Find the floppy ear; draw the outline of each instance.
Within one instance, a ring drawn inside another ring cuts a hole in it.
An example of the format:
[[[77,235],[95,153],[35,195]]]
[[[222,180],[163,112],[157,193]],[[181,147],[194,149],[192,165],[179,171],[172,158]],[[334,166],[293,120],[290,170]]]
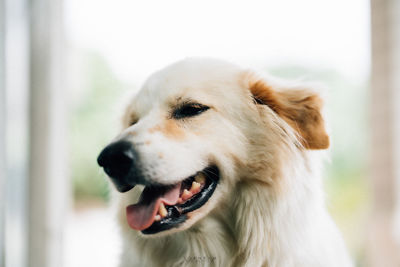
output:
[[[257,104],[268,105],[273,111],[287,122],[302,138],[301,142],[306,149],[325,149],[329,147],[329,139],[324,126],[324,121],[321,114],[322,100],[317,94],[309,90],[303,89],[295,89],[275,90],[263,80],[256,80],[249,83],[251,93]]]

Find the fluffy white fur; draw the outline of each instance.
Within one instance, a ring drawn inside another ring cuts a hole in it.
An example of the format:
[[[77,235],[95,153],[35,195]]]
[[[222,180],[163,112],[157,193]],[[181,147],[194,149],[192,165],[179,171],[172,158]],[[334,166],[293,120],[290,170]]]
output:
[[[290,121],[268,104],[256,104],[250,86],[259,80],[277,92],[291,91],[291,96],[303,99],[315,93],[301,85],[289,85],[258,77],[252,72],[221,61],[209,59],[188,59],[172,65],[152,75],[127,107],[123,121],[124,129],[117,138],[127,138],[137,145],[141,157],[145,159],[142,166],[148,178],[161,183],[175,183],[203,169],[210,163],[216,164],[222,173],[220,183],[210,200],[201,208],[193,213],[188,221],[180,228],[151,236],[146,236],[130,228],[126,222],[125,207],[136,202],[142,189],[138,186],[124,194],[116,193],[115,197],[123,244],[120,267],[145,266],[220,266],[317,267],[346,267],[352,265],[339,232],[325,208],[320,171],[321,152],[315,149],[307,149],[302,136],[294,126],[299,123]],[[175,102],[186,97],[213,108],[194,118],[177,122],[173,121],[168,115]]]

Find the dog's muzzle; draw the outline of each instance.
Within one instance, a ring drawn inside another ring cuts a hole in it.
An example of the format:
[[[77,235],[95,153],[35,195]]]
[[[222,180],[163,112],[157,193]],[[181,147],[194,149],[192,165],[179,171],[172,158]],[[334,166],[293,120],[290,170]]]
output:
[[[146,185],[146,182],[138,166],[139,162],[139,158],[134,146],[132,143],[124,140],[112,143],[103,149],[97,159],[98,164],[102,167],[106,173],[111,179],[118,191],[123,192],[129,191],[131,189],[137,184],[141,184]]]
[[[141,171],[139,155],[131,141],[121,140],[110,144],[104,148],[98,157],[97,161],[111,179],[119,192],[126,192],[133,188],[137,183],[145,186],[141,194],[137,203],[127,206],[126,211],[128,224],[133,229],[141,231],[144,234],[155,234],[159,232],[178,227],[190,217],[190,213],[202,207],[209,199],[213,194],[218,184],[220,173],[218,167],[212,164],[205,168],[196,172],[176,183],[165,185],[149,182],[144,176]]]

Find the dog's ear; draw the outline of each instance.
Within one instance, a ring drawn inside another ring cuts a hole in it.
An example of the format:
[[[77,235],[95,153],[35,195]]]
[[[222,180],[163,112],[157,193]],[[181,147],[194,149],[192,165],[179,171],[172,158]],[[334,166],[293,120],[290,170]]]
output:
[[[324,121],[321,114],[322,100],[316,93],[306,89],[291,89],[275,90],[264,81],[260,79],[256,80],[250,80],[249,87],[250,91],[256,103],[259,104],[267,105],[278,115],[282,118],[295,130],[296,130],[302,139],[301,141],[304,147],[308,149],[325,149],[329,147],[329,137],[325,130]]]

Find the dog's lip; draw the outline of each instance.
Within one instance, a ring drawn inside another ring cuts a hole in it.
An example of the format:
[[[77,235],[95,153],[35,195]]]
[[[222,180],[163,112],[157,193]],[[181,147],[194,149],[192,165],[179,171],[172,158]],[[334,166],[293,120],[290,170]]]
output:
[[[185,180],[192,179],[199,173],[203,173],[205,175],[206,179],[205,183],[200,192],[194,195],[183,203],[179,205],[176,200],[171,198],[167,201],[163,200],[164,195],[162,194],[155,196],[151,204],[152,206],[148,207],[148,214],[146,214],[142,224],[135,224],[134,219],[132,213],[132,209],[137,209],[138,204],[134,204],[127,207],[127,215],[128,223],[133,229],[142,231],[143,234],[153,234],[176,227],[179,227],[187,218],[187,214],[202,207],[212,195],[219,181],[219,170],[214,164],[197,173],[196,174],[185,179],[178,184],[184,183]],[[167,216],[158,221],[154,219],[161,202],[164,203],[167,212]],[[172,191],[177,189],[170,189],[172,188],[176,188],[176,183],[175,185],[165,186],[171,188],[166,190],[168,193],[168,190]],[[141,195],[141,199],[145,197]],[[170,196],[174,194],[175,193],[171,193]],[[143,208],[147,210],[147,207]],[[140,220],[142,218],[136,218]]]

